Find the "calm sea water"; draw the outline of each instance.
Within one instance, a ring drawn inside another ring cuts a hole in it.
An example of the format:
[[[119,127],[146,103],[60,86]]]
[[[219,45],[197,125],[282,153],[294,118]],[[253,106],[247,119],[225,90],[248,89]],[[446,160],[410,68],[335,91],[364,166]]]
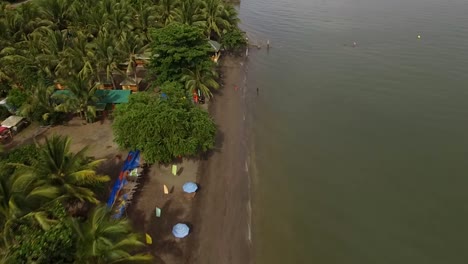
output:
[[[240,11],[243,25],[253,43],[265,43],[269,38],[272,49],[251,50],[248,65],[248,82],[251,113],[253,152],[254,227],[253,232],[256,263],[381,264],[446,264],[468,264],[468,0],[241,0]],[[254,91],[257,86],[261,92],[258,97]]]

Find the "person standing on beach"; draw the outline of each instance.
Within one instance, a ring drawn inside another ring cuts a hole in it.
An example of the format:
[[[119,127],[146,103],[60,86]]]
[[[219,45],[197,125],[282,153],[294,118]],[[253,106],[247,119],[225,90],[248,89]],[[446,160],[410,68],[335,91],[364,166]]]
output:
[[[259,88],[258,87],[256,88],[257,96],[259,95]]]

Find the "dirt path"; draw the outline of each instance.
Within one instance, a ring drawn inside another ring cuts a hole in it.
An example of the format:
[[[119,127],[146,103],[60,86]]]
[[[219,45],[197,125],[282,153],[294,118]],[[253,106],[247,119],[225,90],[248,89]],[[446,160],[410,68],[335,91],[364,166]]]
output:
[[[189,238],[188,246],[191,251],[185,263],[216,264],[246,264],[251,263],[250,256],[250,248],[248,224],[249,222],[247,209],[249,200],[248,179],[245,169],[245,150],[243,144],[244,129],[243,124],[243,107],[242,98],[244,77],[243,58],[224,57],[222,67],[224,86],[216,95],[209,109],[218,126],[217,148],[206,161],[202,161],[199,176],[201,191],[196,197],[192,222],[193,232]]]

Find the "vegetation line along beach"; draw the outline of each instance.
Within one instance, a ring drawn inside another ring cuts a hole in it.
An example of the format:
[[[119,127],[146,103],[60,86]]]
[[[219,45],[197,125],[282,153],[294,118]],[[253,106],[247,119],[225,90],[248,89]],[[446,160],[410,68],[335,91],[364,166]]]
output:
[[[221,0],[101,0],[34,0],[17,4],[13,1],[0,2],[0,136],[2,145],[0,183],[0,257],[2,263],[248,263],[251,255],[247,235],[248,225],[249,181],[245,169],[245,128],[244,124],[245,62],[243,56],[247,42],[244,34],[238,27],[237,11],[231,3]]]

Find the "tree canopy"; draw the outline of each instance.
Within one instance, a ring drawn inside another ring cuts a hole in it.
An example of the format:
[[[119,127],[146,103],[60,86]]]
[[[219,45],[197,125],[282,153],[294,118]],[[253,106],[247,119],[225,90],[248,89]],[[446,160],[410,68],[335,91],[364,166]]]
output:
[[[45,230],[35,222],[25,219],[18,222],[18,226],[15,232],[15,240],[19,242],[13,244],[9,251],[8,263],[35,263],[40,264],[55,263],[59,264],[74,263],[77,239],[76,235],[71,224],[67,219],[66,210],[60,202],[57,201],[44,208],[49,218],[53,219],[58,222]]]
[[[209,53],[211,50],[206,38],[203,34],[203,30],[198,27],[179,23],[172,23],[165,27],[157,30],[153,34],[153,44],[151,48],[153,57],[149,66],[152,71],[156,74],[158,84],[162,84],[168,81],[179,81],[182,76],[182,69],[192,69],[198,65],[205,65],[210,68],[212,64],[209,58]]]
[[[116,142],[122,147],[136,149],[140,149],[143,153],[146,160],[151,163],[156,162],[169,162],[179,156],[191,156],[208,150],[214,147],[216,128],[214,122],[209,116],[207,112],[194,105],[185,95],[182,88],[178,84],[172,83],[163,86],[160,93],[155,93],[143,92],[136,94],[132,94],[128,104],[120,105],[116,108],[113,129]]]
[[[95,185],[108,177],[96,177],[95,166],[101,161],[92,161],[86,157],[84,151],[73,153],[69,151],[70,139],[65,137],[53,137],[41,145],[27,145],[3,154],[0,163],[0,253],[1,263],[38,263],[133,263],[151,263],[151,257],[146,254],[139,254],[134,250],[141,249],[144,245],[142,237],[132,232],[128,220],[110,220],[109,210],[103,205],[97,205],[95,209],[80,217],[74,217],[69,210],[72,205],[72,198],[95,201],[93,190]]]

